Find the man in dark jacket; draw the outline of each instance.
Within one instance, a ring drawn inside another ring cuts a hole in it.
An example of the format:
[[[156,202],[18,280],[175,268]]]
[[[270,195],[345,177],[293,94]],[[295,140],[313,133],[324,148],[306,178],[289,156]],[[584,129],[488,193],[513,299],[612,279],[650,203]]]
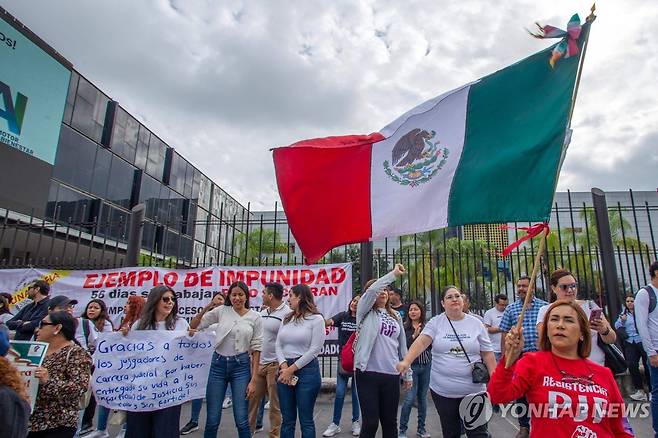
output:
[[[28,298],[32,299],[32,303],[26,305],[12,318],[6,324],[8,328],[15,331],[14,340],[30,340],[41,321],[45,317],[48,312],[48,295],[50,291],[50,287],[48,283],[42,280],[37,280],[30,285],[27,291]]]

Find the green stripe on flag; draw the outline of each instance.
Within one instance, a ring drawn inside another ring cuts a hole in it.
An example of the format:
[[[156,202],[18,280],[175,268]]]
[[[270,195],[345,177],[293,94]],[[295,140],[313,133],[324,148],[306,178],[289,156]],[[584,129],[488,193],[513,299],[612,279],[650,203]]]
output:
[[[448,206],[448,221],[451,226],[469,224],[548,220],[555,188],[576,75],[580,56],[559,60],[553,70],[548,63],[553,46],[482,79],[471,87],[467,109],[465,143],[460,162],[453,180]],[[589,25],[583,27],[580,42],[585,40]]]

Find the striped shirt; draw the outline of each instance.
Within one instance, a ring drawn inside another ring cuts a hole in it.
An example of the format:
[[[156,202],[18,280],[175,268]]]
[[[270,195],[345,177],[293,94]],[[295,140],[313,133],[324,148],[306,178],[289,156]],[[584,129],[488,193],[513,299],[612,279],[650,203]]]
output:
[[[413,365],[425,365],[431,363],[432,353],[432,347],[431,345],[426,349],[414,360]],[[413,338],[414,328],[412,327],[407,327],[405,324],[405,331],[407,344],[407,348],[410,348],[415,338]],[[423,324],[420,328],[419,333],[421,333],[424,326]]]
[[[532,302],[526,311],[523,322],[522,333],[523,331],[524,343],[523,352],[532,352],[537,351],[537,346],[538,334],[536,325],[538,313],[541,307],[548,304],[547,302],[538,298],[533,296]],[[512,326],[516,325],[522,309],[524,301],[519,298],[513,303],[508,305],[501,320],[499,327],[503,332],[509,332]]]

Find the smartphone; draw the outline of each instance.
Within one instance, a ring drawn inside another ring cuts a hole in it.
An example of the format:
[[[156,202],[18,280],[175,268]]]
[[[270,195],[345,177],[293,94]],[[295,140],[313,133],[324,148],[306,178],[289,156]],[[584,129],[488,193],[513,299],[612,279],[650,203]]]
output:
[[[592,309],[589,319],[590,324],[595,321],[601,319],[602,311],[602,309],[598,308],[600,309]]]
[[[299,379],[298,378],[298,377],[293,375],[291,378],[291,382],[290,384],[291,386],[295,386]]]

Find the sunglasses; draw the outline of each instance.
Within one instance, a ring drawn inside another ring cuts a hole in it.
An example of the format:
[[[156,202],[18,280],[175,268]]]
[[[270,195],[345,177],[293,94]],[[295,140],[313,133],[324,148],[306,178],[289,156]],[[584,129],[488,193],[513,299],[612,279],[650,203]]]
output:
[[[176,302],[176,298],[175,297],[163,296],[162,299],[162,301],[166,303],[170,303],[170,302],[174,303]]]
[[[565,291],[568,289],[576,289],[578,288],[578,284],[576,283],[573,283],[569,284],[562,284],[557,286],[563,291]]]
[[[45,326],[54,326],[58,324],[51,322],[41,321],[39,325],[39,328],[41,328]]]

